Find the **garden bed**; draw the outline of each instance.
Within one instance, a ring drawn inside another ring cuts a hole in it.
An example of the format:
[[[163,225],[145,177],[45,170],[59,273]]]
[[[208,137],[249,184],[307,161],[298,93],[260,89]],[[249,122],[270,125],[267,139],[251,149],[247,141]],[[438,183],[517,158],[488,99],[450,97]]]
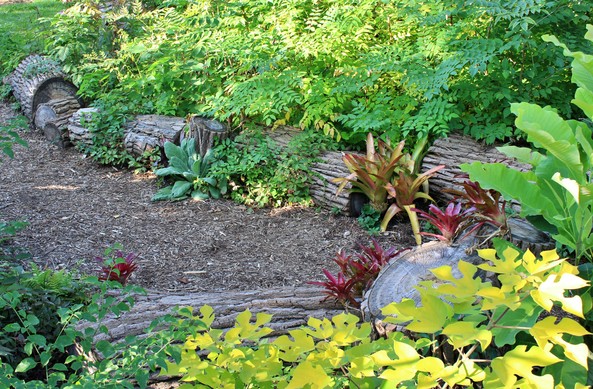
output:
[[[93,273],[99,266],[95,259],[108,246],[121,242],[125,251],[138,253],[139,269],[131,281],[146,288],[163,292],[245,290],[286,286],[303,286],[309,281],[323,279],[322,268],[336,270],[332,260],[338,250],[354,251],[358,244],[369,244],[370,236],[358,226],[356,219],[332,214],[315,208],[251,209],[226,200],[212,200],[201,202],[152,203],[150,199],[157,189],[154,176],[100,166],[72,148],[63,150],[48,143],[42,133],[21,130],[21,135],[29,144],[28,149],[16,147],[15,158],[4,160],[0,177],[0,213],[4,220],[27,220],[29,227],[18,234],[12,244],[28,249],[37,265],[55,268],[79,269]],[[414,244],[409,224],[403,222],[399,228],[377,238],[386,246],[407,247]],[[16,114],[5,101],[0,103],[0,121]]]

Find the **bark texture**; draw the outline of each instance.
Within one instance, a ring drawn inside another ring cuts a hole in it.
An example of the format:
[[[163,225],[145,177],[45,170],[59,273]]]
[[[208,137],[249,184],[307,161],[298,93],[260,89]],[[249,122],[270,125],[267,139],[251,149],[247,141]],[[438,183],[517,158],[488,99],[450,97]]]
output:
[[[82,107],[82,101],[76,97],[78,89],[68,80],[66,74],[62,72],[56,64],[48,58],[37,55],[31,55],[23,60],[17,67],[14,72],[4,78],[3,82],[12,88],[13,94],[20,104],[24,115],[32,121],[38,105],[57,99],[72,98],[76,98]]]
[[[340,306],[328,300],[324,301],[323,289],[302,287],[292,288],[258,290],[243,292],[231,291],[203,293],[188,293],[180,295],[169,295],[150,293],[145,296],[138,296],[135,305],[131,311],[118,318],[114,317],[108,317],[102,322],[109,330],[109,337],[101,334],[95,340],[104,339],[117,342],[122,340],[129,335],[140,335],[154,319],[170,312],[176,306],[191,306],[197,311],[202,305],[209,305],[214,308],[216,319],[213,324],[212,328],[228,329],[233,326],[237,315],[248,308],[252,313],[265,312],[273,315],[272,320],[267,326],[274,330],[273,337],[306,324],[309,317],[323,318],[330,317],[343,312]],[[92,327],[92,322],[86,324]]]
[[[126,132],[124,142],[126,148],[131,154],[139,156],[146,152],[153,150],[157,146],[162,147],[166,141],[175,142],[179,139],[186,125],[185,119],[180,117],[173,117],[158,115],[138,115],[130,122],[125,124]]]
[[[200,154],[203,158],[212,147],[214,142],[217,138],[221,140],[227,138],[229,134],[227,126],[219,121],[198,116],[192,116],[189,121],[189,127],[187,132],[180,133],[179,143],[185,138],[194,138],[196,143],[196,152],[197,150]]]
[[[91,132],[89,129],[89,125],[99,112],[98,108],[82,108],[74,113],[69,120],[67,127],[70,141],[76,146],[80,147],[87,146],[92,146],[93,142],[93,137]]]
[[[65,98],[55,99],[39,105],[35,111],[34,120],[35,127],[43,132],[48,140],[62,148],[71,145],[68,130],[68,124],[71,116],[81,108],[78,98],[72,97],[67,97]]]

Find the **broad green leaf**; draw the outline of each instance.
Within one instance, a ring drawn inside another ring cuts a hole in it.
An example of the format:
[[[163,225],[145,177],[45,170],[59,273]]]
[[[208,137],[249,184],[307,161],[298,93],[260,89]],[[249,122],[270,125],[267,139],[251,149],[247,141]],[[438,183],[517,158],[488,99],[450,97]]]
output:
[[[369,323],[363,323],[362,325],[358,325],[359,321],[360,321],[358,317],[352,314],[341,313],[333,317],[332,320],[335,326],[335,330],[332,335],[331,339],[341,346],[347,346],[367,338],[371,333],[372,329]]]
[[[537,166],[545,157],[545,155],[537,151],[527,147],[507,146],[497,147],[497,150],[509,157],[514,158],[518,161],[522,163],[528,164],[533,166]]]
[[[176,181],[173,186],[171,190],[171,196],[174,200],[175,199],[183,198],[191,189],[192,184],[190,182],[184,181]]]
[[[560,185],[568,191],[573,198],[578,205],[580,202],[580,187],[577,181],[567,178],[562,178],[558,172],[552,176],[552,180]]]
[[[575,321],[569,318],[563,318],[560,322],[556,324],[556,318],[552,316],[548,316],[534,325],[529,331],[537,342],[538,346],[544,349],[548,349],[548,343],[552,343],[558,345],[564,349],[564,353],[566,357],[577,363],[587,369],[587,361],[589,353],[588,347],[584,343],[576,344],[570,343],[563,339],[564,334],[576,336],[583,336],[591,333]]]
[[[475,294],[480,288],[488,285],[483,283],[480,277],[474,277],[478,267],[470,263],[462,260],[457,265],[462,277],[458,278],[454,277],[451,266],[444,266],[430,270],[438,279],[449,282],[436,285],[436,290],[443,295],[448,295],[446,300],[457,303],[468,302],[473,303],[475,300]]]
[[[421,307],[410,309],[412,307],[402,306],[399,308],[404,315],[413,317],[412,322],[406,326],[407,330],[423,333],[434,333],[441,330],[445,324],[453,315],[453,307],[439,298],[439,297],[428,294],[424,289],[418,289],[421,297]]]
[[[505,306],[501,306],[492,312],[492,316],[497,320],[497,324],[491,330],[494,337],[494,342],[497,347],[502,347],[506,345],[512,345],[516,343],[516,337],[518,333],[525,331],[525,328],[531,328],[537,321],[540,315],[543,310],[538,306],[528,297],[522,304],[520,308],[514,311],[508,310]]]
[[[20,361],[18,365],[17,365],[15,369],[15,373],[24,373],[30,370],[35,367],[37,363],[35,362],[33,358],[28,357]]]
[[[514,387],[518,380],[517,377],[523,377],[526,383],[533,385],[534,388],[544,388],[553,387],[554,380],[552,375],[538,376],[533,373],[534,367],[545,367],[562,361],[547,350],[546,351],[536,346],[531,347],[528,352],[525,345],[520,345],[509,351],[504,356],[495,358],[491,363],[492,372],[498,377],[505,388],[509,388]]]
[[[580,296],[566,297],[564,295],[567,290],[573,290],[582,288],[590,284],[581,278],[573,274],[550,274],[543,283],[539,285],[538,289],[531,291],[531,295],[536,303],[548,311],[550,311],[555,301],[562,303],[563,310],[583,318],[582,303]]]
[[[33,343],[37,346],[43,348],[45,348],[47,343],[46,344],[46,339],[44,336],[37,334],[34,334],[27,336],[28,341]]]
[[[571,102],[576,105],[583,110],[583,111],[589,118],[593,118],[593,90],[590,90],[582,88],[578,88],[575,94],[575,98]]]
[[[392,345],[393,353],[386,350],[381,350],[371,355],[372,358],[376,365],[387,367],[379,377],[388,380],[396,385],[403,381],[409,380],[414,378],[418,370],[417,365],[420,360],[420,356],[414,348],[406,343],[394,341]]]
[[[191,194],[191,198],[197,201],[202,201],[207,200],[210,196],[206,193],[203,192],[199,190],[193,190]]]
[[[161,189],[155,193],[151,199],[152,201],[169,200],[172,198],[171,194],[172,186],[168,186],[166,187]]]

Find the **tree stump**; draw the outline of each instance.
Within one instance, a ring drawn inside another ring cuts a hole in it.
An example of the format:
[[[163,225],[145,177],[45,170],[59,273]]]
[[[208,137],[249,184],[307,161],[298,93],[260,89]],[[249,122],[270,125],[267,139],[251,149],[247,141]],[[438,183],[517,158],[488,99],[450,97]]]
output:
[[[364,317],[369,320],[382,318],[381,309],[392,302],[399,302],[405,298],[413,299],[417,305],[420,301],[420,297],[415,287],[420,281],[437,280],[429,270],[446,265],[453,267],[453,275],[457,277],[461,276],[457,268],[457,263],[461,260],[475,264],[484,261],[476,254],[475,246],[481,244],[483,239],[496,231],[493,227],[485,226],[480,231],[476,232],[454,245],[448,245],[439,241],[433,241],[420,245],[411,251],[405,252],[393,259],[381,272],[365,296],[362,304]],[[529,249],[538,256],[542,250],[549,250],[554,248],[555,244],[548,235],[538,230],[525,220],[511,217],[508,221],[509,230],[508,237],[511,242],[523,250]]]
[[[94,340],[108,340],[114,342],[123,341],[126,336],[133,335],[141,335],[154,319],[171,312],[173,308],[191,306],[197,311],[202,305],[209,305],[214,308],[216,319],[211,327],[221,329],[228,329],[232,327],[238,314],[249,308],[252,313],[265,312],[273,315],[272,320],[267,326],[274,330],[273,336],[278,336],[305,325],[310,317],[321,318],[330,317],[343,312],[343,308],[337,303],[324,299],[323,290],[315,287],[300,287],[298,288],[281,288],[238,292],[232,291],[201,293],[187,293],[180,295],[172,295],[153,293],[136,297],[136,303],[130,312],[126,312],[120,317],[108,316],[102,322],[109,330],[109,336],[100,333]],[[84,323],[82,327],[94,326],[94,323]]]
[[[213,144],[216,139],[222,140],[228,137],[229,134],[227,126],[219,121],[198,116],[192,116],[189,121],[189,127],[187,132],[181,132],[178,145],[182,140],[186,138],[195,139],[196,145],[196,151],[199,152],[200,156],[204,157],[208,151],[212,148]]]
[[[166,141],[176,142],[180,137],[186,127],[186,122],[184,118],[158,115],[138,115],[132,121],[125,124],[125,133],[124,142],[126,150],[134,155],[139,156],[146,152],[150,152],[157,147],[162,147]]]
[[[57,99],[72,98],[77,99],[80,106],[83,105],[81,100],[76,97],[77,89],[67,78],[66,74],[62,72],[58,64],[49,58],[36,55],[31,55],[23,60],[17,67],[13,73],[3,79],[4,83],[11,86],[13,94],[20,104],[24,115],[31,120],[39,105]]]
[[[72,97],[64,98],[51,100],[38,106],[34,116],[34,125],[44,133],[46,138],[52,143],[62,148],[70,145],[69,135],[67,126],[72,115],[81,108],[78,98]]]

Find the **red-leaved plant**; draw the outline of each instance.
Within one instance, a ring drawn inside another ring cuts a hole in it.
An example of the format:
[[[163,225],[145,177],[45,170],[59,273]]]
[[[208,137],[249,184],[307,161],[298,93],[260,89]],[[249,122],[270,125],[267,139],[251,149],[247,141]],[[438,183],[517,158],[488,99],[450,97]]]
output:
[[[417,213],[420,218],[426,220],[439,230],[440,234],[424,232],[420,232],[421,235],[435,238],[450,245],[456,240],[461,233],[471,226],[472,228],[465,236],[470,234],[483,224],[480,222],[476,223],[473,217],[474,206],[463,210],[460,202],[452,202],[449,203],[444,212],[437,205],[431,204],[428,212],[414,208],[413,211]]]
[[[397,250],[393,247],[384,250],[379,243],[374,239],[372,239],[372,245],[368,246],[359,245],[361,252],[354,255],[348,255],[343,251],[339,251],[333,260],[339,266],[340,270],[336,276],[332,275],[327,269],[322,269],[327,279],[326,281],[313,281],[308,283],[311,284],[321,286],[325,288],[326,299],[333,298],[344,305],[359,308],[360,304],[359,299],[362,295],[364,290],[369,287],[372,281],[376,278],[383,267],[391,260],[399,255],[404,251],[409,249]]]
[[[498,191],[492,189],[486,190],[481,187],[477,182],[466,180],[462,185],[464,190],[445,190],[452,194],[465,205],[474,209],[472,213],[473,219],[477,222],[482,222],[491,224],[504,232],[508,231],[507,218],[505,210],[506,202]]]
[[[101,263],[101,266],[99,280],[104,281],[116,281],[125,286],[133,272],[137,269],[137,264],[135,261],[137,255],[131,252],[127,254],[120,249],[116,248],[108,248],[105,252],[104,257],[96,257],[96,260]]]

